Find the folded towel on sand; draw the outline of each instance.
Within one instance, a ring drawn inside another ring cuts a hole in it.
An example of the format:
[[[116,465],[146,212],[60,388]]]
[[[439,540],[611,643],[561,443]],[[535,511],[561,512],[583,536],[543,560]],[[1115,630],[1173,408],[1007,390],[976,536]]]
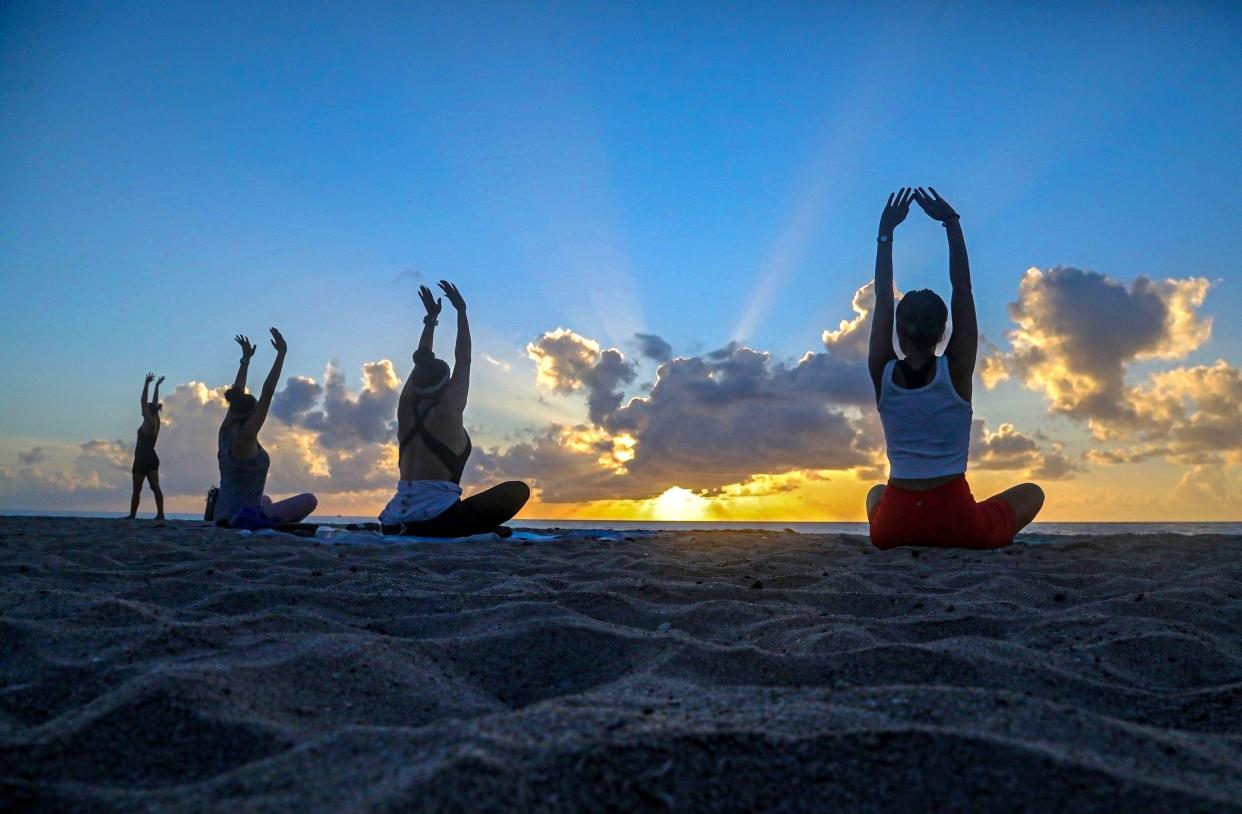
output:
[[[320,526],[315,531],[313,539],[318,542],[334,544],[391,546],[430,542],[443,543],[469,543],[506,541],[519,543],[548,542],[560,539],[557,535],[543,534],[526,531],[515,532],[507,537],[492,532],[462,537],[448,538],[441,538],[387,535],[374,531],[351,530],[329,526]],[[292,539],[307,539],[307,538],[273,529],[264,529],[255,531],[239,531],[244,536],[282,537]]]

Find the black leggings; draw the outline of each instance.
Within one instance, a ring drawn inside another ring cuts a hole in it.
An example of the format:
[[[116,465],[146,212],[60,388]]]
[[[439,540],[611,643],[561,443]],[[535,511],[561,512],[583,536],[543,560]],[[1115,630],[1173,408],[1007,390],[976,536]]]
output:
[[[458,502],[437,516],[427,520],[406,522],[396,525],[386,525],[382,527],[384,533],[411,536],[448,538],[475,535],[494,531],[517,514],[529,499],[530,489],[524,482],[509,481],[490,488]]]

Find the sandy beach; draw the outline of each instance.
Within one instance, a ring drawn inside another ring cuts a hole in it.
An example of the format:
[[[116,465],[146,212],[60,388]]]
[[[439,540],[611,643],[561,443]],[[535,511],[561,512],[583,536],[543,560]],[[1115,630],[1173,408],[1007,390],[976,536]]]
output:
[[[860,537],[736,532],[672,533],[535,543],[358,547],[239,536],[198,524],[0,517],[0,667],[0,800],[23,811],[499,811],[666,810],[745,811],[1017,810],[1242,811],[1242,540],[1236,537],[1100,536],[994,552],[874,550]]]

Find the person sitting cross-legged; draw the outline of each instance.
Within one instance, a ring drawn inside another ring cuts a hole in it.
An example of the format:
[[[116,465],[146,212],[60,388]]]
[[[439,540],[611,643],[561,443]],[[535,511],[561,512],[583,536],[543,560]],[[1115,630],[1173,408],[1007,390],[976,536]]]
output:
[[[443,303],[425,286],[420,287],[420,296],[426,311],[418,348],[413,355],[414,367],[401,392],[397,409],[400,477],[395,494],[379,516],[383,533],[440,538],[460,537],[496,531],[517,514],[531,496],[526,483],[512,481],[498,484],[462,500],[460,484],[472,447],[464,422],[470,377],[471,341],[465,301],[455,285],[441,280],[439,286],[456,311],[457,331],[454,367],[437,358],[432,350],[434,332]]]
[[[972,382],[978,346],[978,334],[966,247],[958,213],[933,189],[903,189],[890,197],[881,218],[875,269],[875,309],[871,329],[868,364],[883,428],[890,467],[889,483],[872,487],[865,501],[872,544],[881,549],[910,545],[973,548],[996,548],[1009,545],[1017,532],[1032,521],[1043,505],[1044,493],[1038,485],[1025,482],[977,503],[965,478],[972,421]],[[944,338],[948,311],[942,299],[931,290],[910,291],[894,306],[892,240],[895,227],[905,219],[912,201],[945,227],[949,245],[953,327],[943,355],[937,356],[936,347]],[[902,357],[893,348],[894,321]]]

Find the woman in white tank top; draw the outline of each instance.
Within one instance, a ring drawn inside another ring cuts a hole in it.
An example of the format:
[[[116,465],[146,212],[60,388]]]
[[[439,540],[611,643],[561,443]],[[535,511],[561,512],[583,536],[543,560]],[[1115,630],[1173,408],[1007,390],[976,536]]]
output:
[[[873,545],[884,549],[907,544],[990,549],[1008,545],[1017,531],[1029,524],[1043,505],[1044,493],[1037,484],[1023,483],[981,502],[975,502],[965,477],[972,417],[972,381],[977,352],[978,334],[966,247],[958,213],[932,189],[904,188],[889,198],[880,221],[874,286],[875,308],[871,330],[868,365],[884,430],[890,469],[889,482],[870,489],[866,504]],[[948,311],[942,299],[931,290],[909,291],[894,309],[892,242],[894,229],[905,219],[912,201],[946,228],[950,254],[953,330],[942,357],[934,352],[944,336]],[[892,345],[895,324],[901,359]]]

